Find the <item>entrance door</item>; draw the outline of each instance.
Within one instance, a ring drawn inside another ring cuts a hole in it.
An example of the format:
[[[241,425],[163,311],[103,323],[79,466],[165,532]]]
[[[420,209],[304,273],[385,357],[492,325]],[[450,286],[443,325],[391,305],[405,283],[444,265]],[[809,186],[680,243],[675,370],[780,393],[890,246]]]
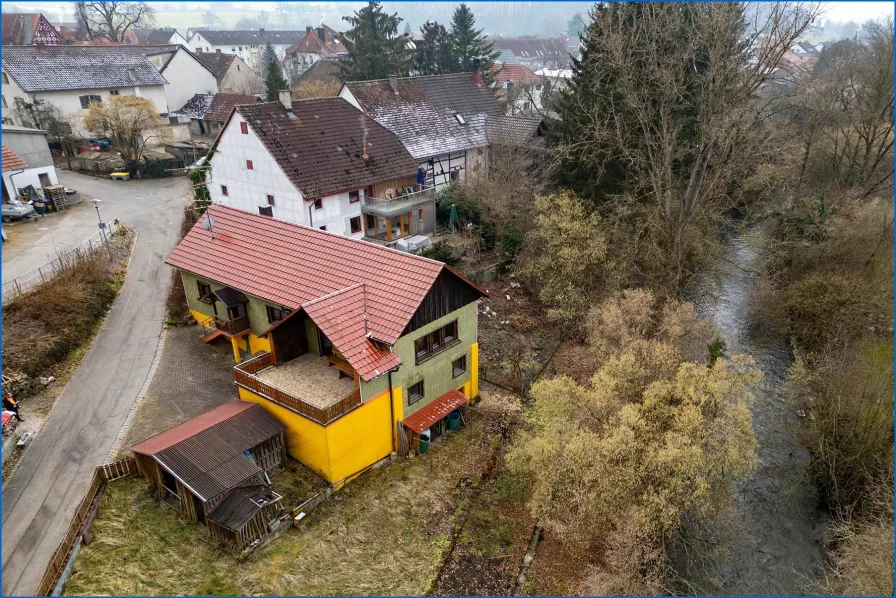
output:
[[[239,303],[232,307],[228,308],[228,315],[231,320],[235,320],[242,317],[246,316],[246,311],[245,304]]]
[[[43,173],[38,174],[41,187],[47,187],[51,185],[51,182],[49,177],[47,173]]]

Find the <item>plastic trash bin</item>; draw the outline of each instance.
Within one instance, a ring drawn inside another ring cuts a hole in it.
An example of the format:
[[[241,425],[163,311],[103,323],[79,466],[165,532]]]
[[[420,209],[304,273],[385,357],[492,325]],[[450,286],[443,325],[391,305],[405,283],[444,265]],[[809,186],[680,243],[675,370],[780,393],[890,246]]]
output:
[[[421,455],[427,453],[429,445],[430,439],[430,434],[428,429],[420,433],[419,438],[420,449],[419,451]]]
[[[461,418],[458,410],[456,410],[447,415],[447,425],[449,431],[456,431],[459,426]]]

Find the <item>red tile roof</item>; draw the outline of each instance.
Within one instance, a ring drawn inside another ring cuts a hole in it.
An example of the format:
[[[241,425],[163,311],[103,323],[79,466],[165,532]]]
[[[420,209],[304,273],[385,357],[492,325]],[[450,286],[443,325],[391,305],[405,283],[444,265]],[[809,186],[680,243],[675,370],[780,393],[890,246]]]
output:
[[[28,168],[28,164],[4,145],[2,147],[2,171],[5,172],[9,170]]]
[[[220,122],[222,123],[227,121],[234,107],[239,105],[252,104],[259,102],[258,96],[220,92],[214,95],[210,106],[205,116],[206,121]]]
[[[157,453],[218,424],[253,407],[255,403],[233,400],[176,426],[149,438],[132,447],[133,451],[150,455]]]
[[[501,88],[509,81],[513,82],[515,86],[525,86],[543,83],[543,78],[538,75],[527,66],[522,64],[515,64],[507,63],[505,64],[495,64],[492,69],[496,88]]]
[[[367,338],[367,310],[364,284],[357,284],[305,304],[303,309],[332,343],[335,347],[365,380],[370,380],[381,374],[401,366],[401,361],[397,355]]]
[[[392,346],[399,338],[441,272],[448,267],[439,262],[374,244],[214,203],[206,212],[213,222],[211,232],[203,227],[204,218],[191,229],[166,260],[170,265],[294,310],[305,309],[318,325],[341,338],[355,337],[351,342],[330,338],[363,379],[370,381],[395,361],[366,341],[368,337]],[[483,297],[485,292],[458,275]]]
[[[403,425],[418,434],[463,405],[467,402],[467,398],[464,394],[457,390],[451,390],[418,410],[402,421]]]
[[[317,29],[312,29],[299,41],[290,46],[284,53],[284,57],[283,61],[285,64],[293,53],[312,53],[317,54],[322,58],[336,58],[340,55],[347,54],[347,50],[341,40],[342,34],[325,25],[320,25],[324,33],[325,40],[320,40],[320,34]]]

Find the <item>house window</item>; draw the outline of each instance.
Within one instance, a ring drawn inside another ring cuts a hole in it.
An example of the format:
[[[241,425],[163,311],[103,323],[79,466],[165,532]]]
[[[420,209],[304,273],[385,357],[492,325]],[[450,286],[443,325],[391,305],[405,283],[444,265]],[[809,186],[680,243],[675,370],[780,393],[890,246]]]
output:
[[[541,84],[537,84],[535,87],[536,90],[539,91],[542,89],[542,85]]]
[[[369,214],[366,215],[367,223],[367,229],[369,230],[373,229],[376,235],[376,226],[377,228],[376,217],[373,215]]]
[[[359,216],[354,217],[350,218],[350,229],[352,234],[355,234],[361,232],[361,217]]]
[[[4,95],[3,97],[2,95],[2,104],[3,108],[7,108],[8,106],[7,102]]]
[[[196,53],[202,53],[203,51],[202,47],[195,47]]]
[[[211,293],[211,289],[209,284],[205,282],[201,281],[197,281],[197,286],[199,295],[198,297],[200,301],[210,302]]]
[[[324,231],[328,230],[326,225],[323,226],[319,227],[319,230]]]
[[[319,198],[314,201],[314,205],[315,209],[322,209],[322,199]]]
[[[266,306],[267,318],[269,323],[277,322],[283,320],[286,316],[288,312],[285,310],[268,306]]]
[[[408,404],[410,405],[424,398],[424,382],[425,381],[421,380],[416,383],[408,387]]]
[[[237,71],[240,72],[240,66],[238,65],[236,65]]]
[[[223,196],[228,196],[228,191],[227,186],[223,185],[221,185],[221,191]]]
[[[95,102],[101,102],[101,97],[97,95],[84,95],[79,97],[80,102],[83,109],[87,109],[90,103]]]
[[[432,356],[459,342],[458,333],[457,322],[456,320],[440,328],[415,340],[415,349],[416,363],[418,364],[426,360]]]
[[[356,203],[360,201],[360,191],[352,191],[348,193],[349,197],[349,202],[352,203]]]
[[[241,46],[239,46],[239,51],[241,52],[243,51],[243,47]],[[239,70],[239,67],[238,68]]]
[[[232,54],[234,52],[236,52],[236,48],[235,47],[231,49]]]
[[[423,224],[425,219],[424,214],[424,210],[423,208],[419,208],[418,213],[418,217],[420,224]]]
[[[241,122],[240,125],[241,133],[244,134],[248,134],[248,126],[247,122]]]
[[[120,91],[117,89],[111,89],[109,92],[111,96],[115,96],[120,95]]]
[[[459,178],[459,172],[458,170],[454,170],[449,173],[449,179],[452,181],[457,181]]]
[[[455,378],[463,374],[467,371],[467,367],[466,354],[457,359],[452,362],[452,374],[454,378]]]
[[[251,160],[246,160],[246,168],[249,170],[254,170],[253,161]]]
[[[267,201],[268,205],[273,206],[275,205],[275,200],[273,195],[268,194],[267,197]]]
[[[7,74],[6,73],[2,73],[2,82],[3,84],[7,84],[9,83],[9,79]]]

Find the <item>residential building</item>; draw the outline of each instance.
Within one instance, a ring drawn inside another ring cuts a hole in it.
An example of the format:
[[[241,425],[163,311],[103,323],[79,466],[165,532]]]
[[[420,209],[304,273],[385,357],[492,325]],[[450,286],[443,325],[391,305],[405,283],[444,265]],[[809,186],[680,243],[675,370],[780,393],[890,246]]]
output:
[[[433,233],[435,228],[434,189],[417,183],[418,166],[395,135],[372,119],[360,113],[343,99],[334,97],[290,102],[288,92],[283,92],[285,104],[275,102],[237,106],[224,126],[212,150],[211,171],[207,184],[212,201],[256,213],[265,213],[281,219],[357,238],[365,236],[391,242],[401,237]]]
[[[492,71],[492,76],[494,80],[492,87],[497,97],[505,107],[507,114],[514,115],[529,115],[540,113],[542,106],[542,95],[545,79],[534,72],[527,66],[522,64],[494,64]]]
[[[33,166],[20,156],[13,152],[7,145],[7,127],[4,127],[3,133],[2,160],[2,176],[3,184],[2,197],[4,203],[8,203],[11,198],[18,198],[20,190],[24,189],[30,185],[37,189],[46,186],[59,184],[55,167],[52,163],[52,157],[48,166],[42,158],[40,151],[28,154],[34,163]],[[20,147],[30,144],[37,145],[39,140],[27,141],[20,139],[16,142]],[[42,143],[46,146],[45,136]]]
[[[492,91],[481,83],[479,72],[385,79],[373,81],[346,82],[339,95],[395,134],[424,171],[426,183],[436,187],[460,180],[473,173],[486,172],[488,144],[485,129],[486,117],[504,115],[503,109]]]
[[[568,68],[570,61],[570,50],[566,41],[561,38],[546,38],[524,37],[515,38],[501,37],[489,38],[489,41],[494,43],[494,49],[499,51],[512,53],[518,62],[536,70],[540,68]]]
[[[62,36],[41,13],[2,13],[2,46],[21,45],[39,45],[56,46],[62,44]]]
[[[215,94],[196,94],[189,101],[176,111],[175,115],[188,117],[192,120],[190,127],[192,136],[201,137],[216,137],[229,117],[235,106],[246,104],[253,104],[260,101],[259,96],[248,94],[219,93]]]
[[[307,27],[305,36],[298,42],[286,49],[282,63],[283,68],[288,80],[292,81],[307,70],[320,59],[337,60],[347,56],[347,50],[341,40],[341,34],[323,24],[318,28]]]
[[[174,28],[147,28],[145,29],[136,29],[135,32],[140,44],[151,45],[182,45],[188,48],[188,40]]]
[[[260,75],[251,69],[242,58],[234,54],[227,54],[222,52],[208,53],[203,52],[194,55],[215,75],[218,86],[218,91],[239,94],[261,94],[264,89],[264,82]]]
[[[271,532],[269,524],[276,520],[275,528],[292,518],[284,511],[280,496],[272,490],[269,473],[285,467],[284,425],[257,404],[233,400],[141,442],[131,448],[137,465],[138,475],[146,480],[152,494],[184,515],[188,520],[206,524],[212,538],[238,553]]]
[[[334,90],[334,95],[340,91],[343,83],[338,61],[329,59],[321,59],[316,61],[289,84],[293,97],[304,99],[303,92],[309,88],[321,93],[331,89]]]
[[[242,30],[238,31],[228,30],[208,30],[202,29],[192,33],[189,39],[188,47],[198,53],[214,53],[218,51],[238,55],[250,68],[259,73],[263,72],[262,58],[266,44],[271,43],[279,61],[283,59],[286,49],[306,36],[306,31],[288,31],[259,29],[258,31]]]
[[[100,46],[10,46],[4,48],[2,58],[3,98],[3,123],[19,125],[28,124],[27,114],[17,107],[17,102],[33,103],[37,98],[57,107],[62,117],[72,121],[74,132],[84,137],[90,136],[77,120],[91,102],[105,100],[114,95],[133,95],[151,99],[160,114],[167,114],[170,107],[183,105],[196,93],[213,93],[218,90],[215,75],[182,46],[144,46],[104,45]]]
[[[487,293],[443,263],[371,243],[213,203],[166,260],[180,272],[191,314],[206,328],[206,335],[229,338],[240,357],[233,373],[240,399],[260,405],[284,424],[287,452],[335,485],[349,480],[397,450],[400,455],[416,449],[419,433],[429,430],[432,437],[441,434],[446,416],[478,394],[477,301]]]

